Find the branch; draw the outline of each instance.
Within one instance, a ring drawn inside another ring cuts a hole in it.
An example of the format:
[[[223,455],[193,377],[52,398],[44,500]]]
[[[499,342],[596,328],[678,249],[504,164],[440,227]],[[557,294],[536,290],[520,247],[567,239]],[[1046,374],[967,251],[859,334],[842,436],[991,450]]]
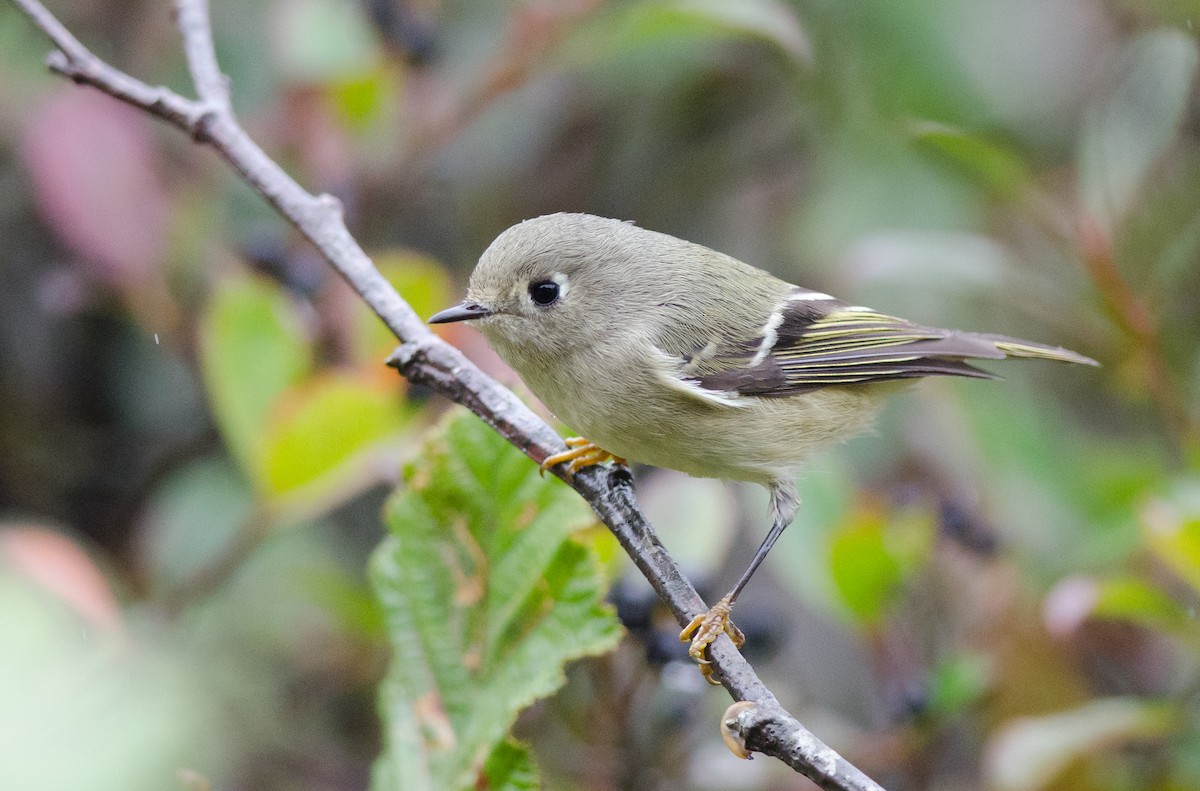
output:
[[[12,0],[49,38],[57,49],[47,60],[51,69],[78,82],[91,86],[174,125],[212,148],[314,245],[402,343],[387,362],[412,381],[425,384],[471,410],[537,463],[564,448],[561,438],[510,391],[487,376],[456,349],[436,336],[375,268],[344,225],[340,203],[329,195],[314,196],[303,189],[244,132],[232,111],[227,78],[220,72],[213,48],[206,0],[176,0],[177,19],[199,100],[190,100],[161,87],[152,87],[100,61],[36,0]],[[724,634],[709,648],[716,676],[736,699],[754,702],[754,706],[726,727],[738,733],[750,749],[778,757],[824,788],[841,791],[879,791],[883,789],[821,742],[783,708]],[[566,482],[584,497],[612,532],[682,625],[708,608],[659,541],[636,503],[630,477],[626,469],[588,468]]]

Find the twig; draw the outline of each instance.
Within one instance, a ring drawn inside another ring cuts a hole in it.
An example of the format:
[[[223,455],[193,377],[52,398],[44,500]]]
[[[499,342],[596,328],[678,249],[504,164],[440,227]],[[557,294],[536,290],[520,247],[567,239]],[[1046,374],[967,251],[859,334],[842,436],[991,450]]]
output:
[[[561,438],[507,389],[495,382],[453,347],[436,337],[380,274],[345,227],[339,203],[329,195],[310,195],[255,144],[237,122],[230,106],[228,85],[215,58],[206,0],[177,0],[176,11],[188,62],[200,100],[189,100],[164,88],[153,88],[107,65],[91,53],[36,0],[12,0],[59,48],[49,59],[50,68],[165,120],[214,148],[242,177],[319,249],[321,253],[402,342],[388,362],[412,381],[423,383],[472,410],[536,463],[564,448]],[[783,760],[825,789],[841,791],[882,791],[880,787],[820,741],[782,708],[726,636],[720,637],[710,648],[715,674],[735,698],[754,702],[754,717],[746,717],[745,740],[750,748]],[[591,467],[568,481],[592,506],[682,624],[707,608],[655,535],[635,502],[631,479],[623,469],[606,470]]]

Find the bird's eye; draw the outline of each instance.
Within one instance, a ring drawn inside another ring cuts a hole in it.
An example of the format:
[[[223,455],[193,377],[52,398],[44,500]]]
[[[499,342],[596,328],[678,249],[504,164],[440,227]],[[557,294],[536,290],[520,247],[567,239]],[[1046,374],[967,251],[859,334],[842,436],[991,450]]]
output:
[[[548,306],[553,304],[559,299],[560,293],[560,288],[559,284],[553,281],[539,281],[530,285],[529,292],[531,298],[535,304],[542,306]]]

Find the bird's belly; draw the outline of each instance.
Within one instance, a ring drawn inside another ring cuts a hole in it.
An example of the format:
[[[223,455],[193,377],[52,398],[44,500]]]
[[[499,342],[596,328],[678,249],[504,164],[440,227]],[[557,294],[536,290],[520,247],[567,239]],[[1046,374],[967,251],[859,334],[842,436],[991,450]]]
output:
[[[877,411],[879,400],[865,388],[829,388],[787,398],[746,398],[744,407],[714,404],[649,382],[647,387],[630,387],[627,379],[617,387],[595,381],[582,388],[578,382],[541,382],[531,376],[525,381],[553,413],[573,430],[608,451],[633,462],[682,471],[695,476],[768,483],[778,478],[792,477],[811,455],[867,429]]]

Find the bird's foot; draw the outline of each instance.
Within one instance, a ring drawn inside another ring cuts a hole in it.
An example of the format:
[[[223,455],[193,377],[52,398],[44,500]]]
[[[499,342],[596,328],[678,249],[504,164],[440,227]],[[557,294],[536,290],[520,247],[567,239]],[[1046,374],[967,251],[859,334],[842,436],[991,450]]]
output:
[[[612,461],[618,464],[626,464],[625,460],[601,448],[583,437],[570,437],[565,440],[568,450],[548,456],[539,466],[539,471],[543,476],[547,470],[561,463],[569,462],[566,469],[569,478],[585,467]]]
[[[695,617],[680,633],[680,642],[691,642],[688,652],[692,659],[698,663],[702,674],[707,682],[714,685],[720,685],[713,677],[711,660],[706,657],[708,646],[723,633],[727,635],[738,649],[745,644],[745,636],[732,622],[729,618],[733,604],[731,595],[726,595],[707,612]]]

